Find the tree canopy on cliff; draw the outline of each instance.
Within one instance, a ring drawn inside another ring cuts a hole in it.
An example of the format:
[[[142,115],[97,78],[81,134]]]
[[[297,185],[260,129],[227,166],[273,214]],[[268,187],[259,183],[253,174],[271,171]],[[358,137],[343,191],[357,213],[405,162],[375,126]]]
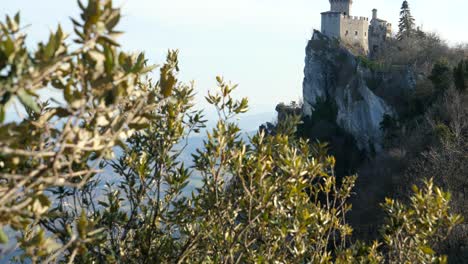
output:
[[[408,1],[404,1],[401,8],[400,15],[399,26],[399,30],[397,36],[399,40],[403,39],[403,38],[412,36],[415,31],[415,20],[412,15],[410,10]]]

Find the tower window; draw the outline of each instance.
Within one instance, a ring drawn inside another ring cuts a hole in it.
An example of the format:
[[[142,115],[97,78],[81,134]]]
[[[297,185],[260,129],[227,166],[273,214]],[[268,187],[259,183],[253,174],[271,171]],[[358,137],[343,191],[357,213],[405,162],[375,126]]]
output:
[[[346,30],[345,35],[346,36],[350,33],[348,32],[350,31]]]
[[[358,35],[358,31],[355,31],[355,35],[357,36]]]

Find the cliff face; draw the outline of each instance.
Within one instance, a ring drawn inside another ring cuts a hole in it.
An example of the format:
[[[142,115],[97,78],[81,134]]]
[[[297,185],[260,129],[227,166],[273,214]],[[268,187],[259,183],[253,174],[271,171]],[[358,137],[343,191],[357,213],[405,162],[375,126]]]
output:
[[[382,145],[383,135],[380,126],[385,114],[395,117],[396,113],[389,100],[385,100],[385,90],[394,89],[388,84],[397,83],[395,90],[404,89],[410,89],[415,86],[410,72],[397,74],[372,71],[362,58],[354,55],[347,49],[339,44],[337,40],[331,39],[315,30],[313,37],[309,42],[306,49],[303,89],[303,98],[304,102],[303,113],[305,117],[312,117],[319,102],[329,101],[334,105],[336,114],[336,124],[354,137],[359,148],[363,150],[380,151]]]

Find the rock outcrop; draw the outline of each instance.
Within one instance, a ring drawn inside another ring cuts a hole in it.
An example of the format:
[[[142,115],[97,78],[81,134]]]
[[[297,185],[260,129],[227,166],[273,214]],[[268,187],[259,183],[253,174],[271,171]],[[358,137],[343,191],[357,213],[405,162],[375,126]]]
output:
[[[309,42],[306,49],[303,89],[303,114],[307,117],[313,117],[318,102],[330,102],[334,105],[336,114],[336,124],[354,137],[359,148],[368,151],[380,151],[382,147],[383,135],[380,125],[385,115],[395,116],[396,113],[391,103],[385,100],[385,94],[382,90],[394,89],[388,84],[399,83],[394,85],[396,90],[407,89],[413,89],[415,82],[410,71],[398,71],[398,74],[373,70],[369,65],[369,61],[364,57],[355,55],[347,48],[341,45],[338,40],[329,38],[315,30],[313,37]]]

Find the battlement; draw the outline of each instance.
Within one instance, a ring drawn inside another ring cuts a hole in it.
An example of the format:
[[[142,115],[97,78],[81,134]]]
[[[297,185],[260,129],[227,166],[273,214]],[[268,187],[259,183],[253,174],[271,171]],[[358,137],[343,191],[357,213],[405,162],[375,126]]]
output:
[[[369,21],[369,18],[360,16],[355,16],[341,15],[343,19],[348,20],[358,20]]]
[[[321,12],[322,16],[333,17],[339,17],[343,19],[352,20],[358,20],[369,21],[369,19],[368,17],[358,16],[351,16],[343,14],[344,13],[336,12],[329,11],[327,12]]]

